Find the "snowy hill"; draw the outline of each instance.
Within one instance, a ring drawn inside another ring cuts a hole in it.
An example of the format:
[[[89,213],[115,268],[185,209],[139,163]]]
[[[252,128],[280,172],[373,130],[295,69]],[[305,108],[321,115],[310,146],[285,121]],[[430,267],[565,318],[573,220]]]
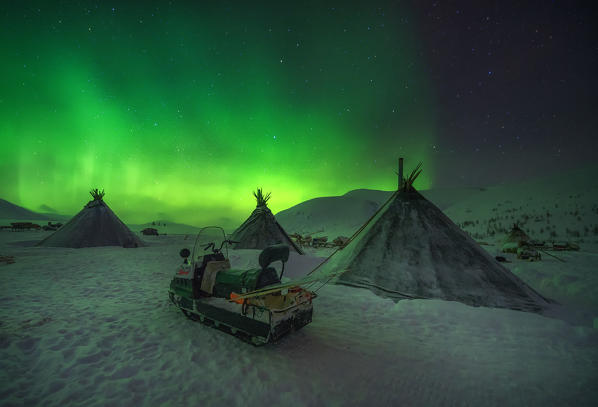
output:
[[[52,219],[44,215],[35,212],[14,204],[10,202],[0,198],[0,219],[28,220],[48,220]]]
[[[364,223],[391,194],[392,192],[371,190],[354,190],[342,196],[316,198],[306,201],[276,214],[276,219],[288,233],[295,233],[315,235],[328,234],[329,240],[341,235],[349,236]]]
[[[154,221],[141,224],[130,224],[126,225],[134,232],[139,232],[146,228],[152,228],[157,229],[159,234],[197,234],[201,228],[195,226],[168,221],[162,220],[158,220]]]
[[[47,217],[49,219],[55,222],[59,222],[64,223],[68,222],[73,216],[71,215],[67,215],[55,213],[43,213],[43,215]]]
[[[39,206],[38,210],[43,213],[57,213],[59,212],[55,209],[45,204],[43,204]]]
[[[593,169],[584,169],[554,176],[548,176],[527,180],[511,185],[502,185],[483,188],[442,188],[419,191],[422,195],[433,203],[463,229],[476,239],[494,243],[502,240],[516,221],[533,239],[551,241],[598,242],[598,185],[593,179]],[[343,196],[317,198],[304,202],[276,214],[277,221],[290,233],[295,232],[317,236],[327,235],[331,240],[340,235],[351,236],[377,209],[392,193],[387,191],[361,189],[348,192]]]
[[[598,185],[593,178],[597,172],[586,170],[528,180],[511,185],[503,185],[486,188],[483,192],[457,201],[445,210],[446,214],[463,229],[479,240],[500,243],[515,222],[533,239],[551,241],[598,242]]]
[[[391,196],[392,192],[366,189],[351,190],[342,196],[324,197],[309,200],[277,213],[275,217],[288,233],[299,233],[303,235],[308,234],[314,236],[328,235],[329,241],[341,235],[349,237],[365,222],[374,214],[379,207]],[[422,195],[432,202],[442,210],[446,209],[460,199],[477,195],[482,191],[478,188],[443,188],[420,191]]]

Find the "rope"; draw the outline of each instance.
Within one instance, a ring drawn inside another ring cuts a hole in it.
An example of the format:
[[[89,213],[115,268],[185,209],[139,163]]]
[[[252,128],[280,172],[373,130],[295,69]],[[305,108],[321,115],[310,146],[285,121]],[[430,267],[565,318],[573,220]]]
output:
[[[328,282],[333,278],[331,277],[327,280],[316,289],[312,291],[315,293],[327,284],[328,284]]]
[[[350,238],[347,243],[347,245],[373,220],[383,208],[385,208],[390,201],[395,197],[398,192],[399,191],[395,191],[383,205],[381,205],[379,209],[361,226]]]
[[[345,282],[342,282],[341,284],[352,287],[361,288],[374,288],[387,293],[392,294],[398,295],[405,298],[412,299],[433,299],[430,297],[419,296],[412,294],[408,294],[398,291],[385,288],[374,284],[368,283],[362,283],[358,284]],[[316,289],[310,291],[316,292],[326,285],[332,278],[331,276],[326,282],[321,285]],[[310,286],[314,284],[313,282]]]
[[[388,199],[384,204],[380,206],[376,212],[352,235],[344,246],[338,248],[331,254],[321,263],[315,268],[306,275],[310,275],[316,271],[320,267],[328,261],[332,256],[345,247],[349,245],[353,239],[361,233],[365,228],[395,197],[399,191],[395,191]],[[329,282],[337,275],[333,274],[319,287],[312,292],[316,292],[329,283]],[[308,284],[308,289],[316,283],[315,281],[309,285]]]
[[[540,251],[552,257],[553,257],[562,262],[566,262],[566,261],[545,251],[541,249],[537,249]]]
[[[359,288],[363,288],[372,287],[385,292],[395,294],[411,299],[432,299],[432,297],[427,297],[414,295],[410,294],[406,294],[399,291],[392,290],[378,286],[378,285],[368,283],[354,284],[344,282],[341,284],[345,285]]]
[[[306,275],[310,275],[316,271],[320,267],[328,261],[332,256],[345,247],[349,245],[354,238],[360,233],[361,233],[366,226],[380,213],[382,209],[386,207],[389,203],[396,195],[399,191],[395,191],[384,204],[380,206],[376,212],[352,235],[344,246],[338,248],[331,254],[321,263],[315,268]]]

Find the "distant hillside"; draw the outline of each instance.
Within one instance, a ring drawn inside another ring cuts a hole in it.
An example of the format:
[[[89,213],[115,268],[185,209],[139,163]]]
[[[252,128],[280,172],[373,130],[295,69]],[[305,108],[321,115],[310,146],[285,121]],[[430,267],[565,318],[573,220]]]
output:
[[[47,205],[43,204],[39,206],[38,210],[42,213],[57,213],[59,212],[55,209]]]
[[[37,213],[22,207],[14,204],[3,199],[0,199],[0,218],[3,219],[28,220],[50,220],[47,216]]]
[[[328,235],[330,240],[340,235],[350,236],[366,220],[374,213],[381,204],[387,200],[392,192],[371,190],[355,190],[341,196],[315,198],[301,203],[288,209],[276,213],[276,219],[288,233],[295,233],[315,235]]]
[[[341,235],[350,236],[375,213],[378,208],[391,197],[392,191],[384,191],[365,189],[351,190],[342,196],[316,198],[306,201],[295,206],[277,213],[275,217],[288,233],[309,234],[313,236],[320,236],[327,235],[330,240]],[[482,191],[477,188],[456,188],[452,189],[441,189],[421,191],[423,195],[441,209],[445,209],[460,199],[478,194]]]
[[[593,178],[596,173],[590,170],[576,171],[524,181],[516,184],[490,187],[480,194],[461,199],[445,211],[450,218],[476,239],[500,243],[515,222],[533,239],[551,241],[598,242],[598,186]]]
[[[73,218],[73,215],[66,215],[54,213],[42,213],[45,217],[52,221],[57,222],[65,223],[69,221],[69,220]]]
[[[141,224],[130,224],[126,225],[134,232],[139,232],[146,228],[153,228],[157,229],[159,234],[196,234],[201,229],[195,226],[184,224],[177,223],[169,221],[159,220],[154,221]]]
[[[598,186],[594,180],[594,167],[566,173],[546,176],[517,183],[483,188],[443,188],[419,191],[429,200],[437,206],[456,223],[476,239],[491,242],[501,242],[516,221],[533,239],[552,241],[598,242]],[[330,240],[340,235],[351,236],[378,208],[390,196],[391,192],[362,189],[349,192],[341,196],[317,198],[306,201],[276,214],[276,218],[289,234],[295,232],[317,236],[327,236]]]
[[[44,204],[45,205],[40,205],[38,209],[40,214],[52,221],[57,222],[65,223],[69,221],[74,215],[69,215],[61,214],[55,209],[49,206]]]

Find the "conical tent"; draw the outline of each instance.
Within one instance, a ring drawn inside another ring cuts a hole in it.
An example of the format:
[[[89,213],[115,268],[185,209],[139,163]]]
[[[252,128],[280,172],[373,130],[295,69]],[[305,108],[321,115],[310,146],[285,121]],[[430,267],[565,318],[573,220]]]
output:
[[[67,223],[47,238],[38,243],[38,246],[63,247],[79,248],[86,247],[107,246],[138,247],[145,246],[145,243],[138,238],[116,215],[103,200],[103,191],[98,193],[97,189],[91,192],[94,199],[85,205],[82,210]]]
[[[411,183],[406,180],[407,187],[395,192],[391,197],[354,237],[345,248],[337,252],[320,267],[317,274],[326,275],[343,272],[335,277],[335,283],[367,288],[379,295],[396,299],[413,298],[432,298],[457,301],[470,305],[507,308],[530,311],[541,311],[549,302],[499,263],[436,207],[411,187]]]
[[[502,252],[512,252],[516,253],[519,246],[523,243],[529,242],[530,240],[529,236],[516,224],[514,224],[512,229],[508,236],[504,239],[502,247]]]
[[[271,211],[267,206],[267,202],[271,194],[263,195],[260,188],[254,195],[257,200],[257,206],[248,219],[235,230],[229,239],[239,242],[232,247],[235,249],[263,249],[269,246],[282,243],[288,245],[290,249],[302,255],[303,251],[295,244],[277,221]]]

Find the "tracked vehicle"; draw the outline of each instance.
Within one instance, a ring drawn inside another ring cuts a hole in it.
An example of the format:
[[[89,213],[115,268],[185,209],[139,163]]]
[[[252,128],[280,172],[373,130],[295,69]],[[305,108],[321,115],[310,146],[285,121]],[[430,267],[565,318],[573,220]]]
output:
[[[289,256],[289,247],[285,245],[274,245],[263,250],[259,257],[260,268],[246,270],[232,269],[228,257],[228,246],[237,243],[227,239],[221,227],[205,227],[199,232],[192,252],[185,248],[180,253],[183,260],[171,281],[169,291],[169,297],[173,304],[179,308],[186,317],[223,330],[257,346],[275,341],[287,333],[300,328],[311,322],[313,309],[311,300],[317,296],[294,282],[281,284],[284,266]],[[271,264],[279,260],[282,264],[280,275]]]

